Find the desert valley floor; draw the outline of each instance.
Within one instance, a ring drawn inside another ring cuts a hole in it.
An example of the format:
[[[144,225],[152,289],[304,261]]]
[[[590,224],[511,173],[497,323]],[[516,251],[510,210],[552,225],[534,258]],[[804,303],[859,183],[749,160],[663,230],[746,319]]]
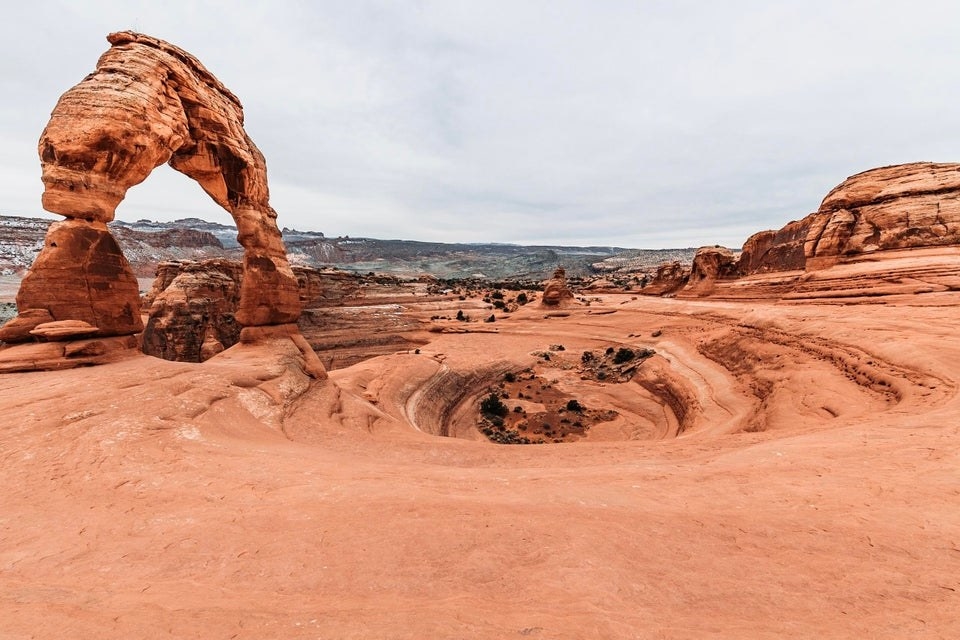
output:
[[[492,325],[473,323],[474,333],[435,333],[422,348],[369,359],[312,382],[270,345],[239,345],[202,364],[175,363],[140,355],[93,368],[2,375],[0,555],[0,638],[511,638],[950,638],[960,636],[960,346],[956,338],[957,293],[884,297],[883,304],[798,304],[675,300],[609,295],[554,315],[533,304]],[[588,406],[613,407],[620,417],[597,425],[578,442],[521,446],[492,444],[475,430],[477,397],[506,372],[528,368]],[[581,352],[611,345],[647,346],[657,352],[628,383],[581,380],[576,368]],[[406,309],[429,319],[437,303]]]

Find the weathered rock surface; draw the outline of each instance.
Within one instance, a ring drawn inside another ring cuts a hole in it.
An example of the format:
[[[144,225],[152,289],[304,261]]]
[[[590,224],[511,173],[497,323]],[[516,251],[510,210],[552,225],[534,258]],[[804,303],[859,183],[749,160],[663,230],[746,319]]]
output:
[[[651,281],[642,289],[642,293],[649,295],[665,295],[673,293],[685,286],[690,276],[690,268],[678,261],[673,261],[664,263],[658,266],[655,274]]]
[[[103,231],[129,188],[143,181],[154,168],[165,162],[199,182],[202,188],[235,218],[244,255],[245,278],[236,319],[246,325],[294,323],[301,312],[296,279],[288,264],[275,213],[270,205],[265,159],[244,130],[242,103],[190,54],[161,40],[128,31],[108,35],[111,48],[101,56],[95,71],[61,97],[38,143],[45,189],[42,200],[45,209],[68,217],[73,233],[81,234],[83,224]],[[30,298],[31,308],[60,305],[61,287]],[[117,315],[116,294],[102,298],[92,289],[93,302],[85,306]],[[79,311],[69,319],[87,320],[106,332],[121,333],[121,329],[98,317],[89,320]],[[123,329],[131,333],[139,330],[139,319]]]
[[[552,278],[544,283],[544,289],[541,301],[541,305],[553,307],[561,306],[574,300],[574,295],[568,287],[566,279],[566,273],[564,267],[558,267],[554,272]]]
[[[695,255],[689,278],[683,290],[683,294],[701,296],[710,294],[713,290],[715,284],[718,279],[735,277],[739,274],[738,267],[738,257],[732,250],[722,247],[701,247]]]
[[[245,273],[241,263],[221,258],[199,261],[162,262],[158,267],[156,280],[143,298],[143,310],[149,315],[141,342],[144,353],[173,361],[201,362],[239,342],[241,327],[236,318],[240,305],[240,294]],[[346,272],[295,267],[301,304],[309,310],[357,303],[363,299],[362,277]],[[318,322],[317,315],[301,318],[302,327],[310,337],[327,329],[326,322]]]
[[[792,221],[779,230],[770,230],[758,232],[747,239],[743,246],[739,260],[738,269],[743,274],[763,273],[773,271],[803,270],[805,266],[804,248],[812,219],[808,217],[798,221]]]
[[[71,219],[51,224],[43,248],[22,283],[17,296],[17,304],[21,314],[29,313],[27,317],[42,316],[45,311],[54,321],[75,320],[82,321],[99,328],[98,336],[129,335],[144,329],[139,312],[139,285],[118,245],[103,222],[86,222]],[[28,340],[30,336],[16,330],[5,330],[0,333],[6,343]],[[17,327],[25,324],[15,317],[11,322]]]
[[[827,194],[817,211],[776,231],[763,231],[751,236],[744,245],[739,268],[746,275],[766,272],[826,268],[853,256],[879,251],[956,245],[960,243],[960,164],[920,162],[872,169],[850,177]]]
[[[165,263],[158,268],[158,276],[144,300],[149,315],[142,339],[142,348],[144,353],[170,360],[193,362],[201,362],[238,342],[241,328],[236,319],[236,312],[239,307],[242,276],[242,267],[239,263],[225,260],[208,260],[199,262]]]

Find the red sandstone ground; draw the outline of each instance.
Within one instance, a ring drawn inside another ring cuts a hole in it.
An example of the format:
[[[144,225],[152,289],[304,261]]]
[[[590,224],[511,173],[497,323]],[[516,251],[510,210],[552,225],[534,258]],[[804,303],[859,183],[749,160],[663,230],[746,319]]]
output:
[[[3,418],[0,428],[0,638],[960,638],[960,344],[956,339],[957,293],[884,297],[885,304],[794,304],[676,301],[610,295],[558,318],[531,304],[493,324],[459,325],[482,333],[430,334],[421,350],[384,355],[332,372],[329,382],[310,383],[270,347],[236,347],[203,364],[174,363],[141,356],[94,368],[0,375]],[[620,414],[575,443],[508,447],[490,443],[475,431],[477,398],[506,371],[529,366],[590,407],[609,407]],[[574,370],[540,365],[535,354],[556,343],[573,355],[612,344],[647,346],[658,352],[632,380],[621,385],[581,379]],[[438,312],[433,302],[413,311],[426,319]]]

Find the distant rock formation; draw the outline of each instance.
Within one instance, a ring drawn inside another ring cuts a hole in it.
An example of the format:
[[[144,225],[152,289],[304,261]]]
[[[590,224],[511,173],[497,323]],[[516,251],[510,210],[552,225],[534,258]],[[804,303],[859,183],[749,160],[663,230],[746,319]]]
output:
[[[662,296],[674,293],[685,286],[690,276],[690,268],[679,261],[674,261],[661,264],[657,269],[655,274],[648,284],[640,290],[646,295],[658,295]]]
[[[567,286],[565,269],[559,266],[554,272],[552,278],[548,280],[544,283],[544,288],[541,300],[541,304],[544,306],[556,307],[574,301],[574,295]]]
[[[687,284],[684,288],[685,293],[696,295],[709,295],[713,290],[714,285],[718,279],[735,277],[739,275],[738,264],[738,257],[732,250],[722,247],[717,246],[699,248],[694,258]]]
[[[157,277],[151,290],[144,296],[144,306],[149,314],[142,338],[142,348],[145,354],[176,361],[201,362],[239,341],[241,328],[235,317],[239,307],[242,276],[242,264],[233,261],[215,259],[198,262],[162,263],[158,268]]]
[[[199,261],[164,262],[158,266],[156,279],[143,300],[143,309],[149,316],[142,337],[142,349],[146,354],[174,361],[201,362],[240,341],[241,326],[235,317],[240,307],[242,285],[245,274],[241,262],[222,259],[210,259]],[[292,267],[298,281],[300,301],[305,309],[339,306],[356,301],[362,296],[360,276],[346,272],[318,270],[306,267]]]
[[[109,34],[110,49],[101,56],[94,71],[60,98],[40,139],[44,208],[68,219],[50,226],[45,245],[22,284],[17,300],[20,311],[45,310],[56,320],[82,320],[98,328],[98,336],[133,334],[143,329],[138,313],[139,293],[133,273],[106,227],[129,188],[145,180],[155,167],[165,163],[192,178],[235,219],[243,252],[244,277],[236,319],[242,326],[284,325],[296,322],[301,310],[297,280],[289,264],[269,196],[265,159],[244,130],[242,103],[190,54],[162,40],[131,32]]]
[[[699,249],[684,287],[673,287],[677,266],[665,263],[642,293],[655,296],[675,292],[679,296],[720,295],[733,298],[764,297],[828,297],[832,287],[846,296],[862,295],[869,289],[875,294],[927,290],[954,290],[957,286],[951,256],[931,253],[938,249],[945,252],[960,245],[960,165],[922,162],[877,168],[851,176],[827,194],[818,211],[776,230],[757,232],[746,241],[738,258],[730,250]],[[896,267],[904,283],[883,282],[881,267],[869,268],[858,284],[838,274],[822,274],[832,266],[878,258],[903,260],[905,256],[893,253],[921,249],[941,265],[921,267],[905,265]]]

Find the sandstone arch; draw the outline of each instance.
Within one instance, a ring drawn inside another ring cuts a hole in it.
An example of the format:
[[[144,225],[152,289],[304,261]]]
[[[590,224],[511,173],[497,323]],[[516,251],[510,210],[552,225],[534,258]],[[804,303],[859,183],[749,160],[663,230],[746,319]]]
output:
[[[42,250],[21,285],[17,298],[20,315],[0,331],[0,339],[10,342],[31,340],[30,330],[44,322],[80,321],[96,329],[96,337],[135,334],[143,329],[139,314],[139,289],[130,267],[106,226],[129,188],[145,180],[152,170],[164,162],[193,179],[236,220],[238,239],[244,250],[242,291],[237,320],[244,327],[295,323],[301,312],[297,281],[289,265],[269,196],[265,158],[243,129],[243,110],[240,101],[191,54],[165,41],[125,30],[106,37],[112,46],[100,58],[94,71],[60,98],[38,143],[44,188],[43,208],[67,219],[51,224]]]

